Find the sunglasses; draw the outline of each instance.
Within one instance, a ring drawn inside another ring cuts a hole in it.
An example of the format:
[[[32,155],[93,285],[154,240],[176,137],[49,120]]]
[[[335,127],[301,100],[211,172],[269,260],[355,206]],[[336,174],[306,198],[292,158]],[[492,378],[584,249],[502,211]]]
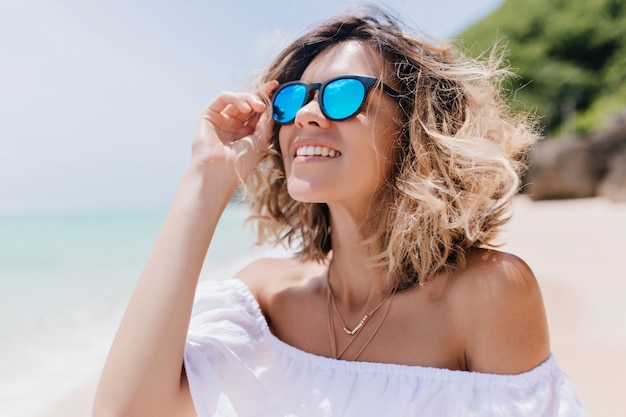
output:
[[[313,99],[315,90],[319,91],[318,100],[321,111],[326,118],[333,121],[341,121],[351,118],[360,112],[364,105],[371,88],[379,81],[374,77],[351,75],[344,75],[332,78],[322,83],[308,83],[301,81],[294,81],[286,83],[278,87],[273,96],[272,103],[272,111],[273,119],[279,124],[289,124],[294,121],[297,113],[303,106]],[[384,91],[391,96],[399,96],[399,93],[384,83],[380,83]]]

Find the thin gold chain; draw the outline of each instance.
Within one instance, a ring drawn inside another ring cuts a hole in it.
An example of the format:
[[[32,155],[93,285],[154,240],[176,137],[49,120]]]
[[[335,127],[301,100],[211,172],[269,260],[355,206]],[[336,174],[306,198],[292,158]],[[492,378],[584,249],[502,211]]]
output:
[[[331,348],[331,352],[334,359],[337,359],[336,344],[335,340],[334,327],[333,315],[331,307],[331,293],[330,288],[327,292],[327,305],[329,325],[329,336]]]
[[[385,302],[393,293],[393,292],[388,293],[381,301],[378,305],[373,308],[370,312],[364,315],[356,327],[351,330],[348,328],[337,306],[333,291],[327,275],[327,284],[330,301],[343,327],[345,333],[350,336],[355,336],[365,325],[370,318],[382,307]]]
[[[390,297],[389,302],[380,321],[370,336],[352,360],[352,361],[356,361],[358,359],[365,349],[370,343],[382,325],[390,310],[393,299],[394,298]],[[347,348],[345,347],[339,355],[340,357],[344,353]]]
[[[329,329],[329,336],[331,348],[331,352],[334,359],[339,359],[353,343],[357,338],[351,338],[338,354],[335,337],[333,306],[344,328],[344,332],[351,336],[356,335],[374,313],[381,308],[384,303],[389,300],[388,304],[381,319],[373,331],[352,360],[352,361],[356,361],[371,342],[380,329],[390,310],[393,299],[392,295],[395,295],[395,291],[391,292],[385,296],[379,305],[361,320],[360,324],[353,330],[353,334],[349,333],[337,308],[329,281],[327,279],[327,306]]]

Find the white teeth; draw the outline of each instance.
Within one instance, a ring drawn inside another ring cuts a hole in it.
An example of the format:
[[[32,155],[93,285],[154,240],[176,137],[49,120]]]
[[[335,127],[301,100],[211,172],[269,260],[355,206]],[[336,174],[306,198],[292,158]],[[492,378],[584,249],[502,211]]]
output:
[[[296,153],[297,156],[314,156],[333,157],[340,156],[341,153],[332,149],[322,146],[305,146],[297,148]]]

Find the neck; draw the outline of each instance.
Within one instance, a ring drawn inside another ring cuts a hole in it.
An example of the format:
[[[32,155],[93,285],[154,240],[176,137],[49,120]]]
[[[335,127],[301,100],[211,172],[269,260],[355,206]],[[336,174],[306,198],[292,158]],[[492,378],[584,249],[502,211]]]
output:
[[[363,243],[365,236],[362,225],[358,225],[352,217],[343,212],[338,213],[333,212],[331,217],[332,243],[332,259],[329,264],[328,273],[329,284],[332,288],[337,303],[349,314],[358,314],[376,304],[389,292],[385,280],[385,272],[378,268],[371,267],[369,259],[371,255]]]

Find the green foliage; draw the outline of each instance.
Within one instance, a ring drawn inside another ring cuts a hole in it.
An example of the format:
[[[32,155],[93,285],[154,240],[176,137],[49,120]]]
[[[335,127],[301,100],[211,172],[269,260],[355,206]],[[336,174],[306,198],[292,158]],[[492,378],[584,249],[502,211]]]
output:
[[[491,15],[460,34],[458,38],[471,45],[470,54],[477,55],[491,48],[497,40],[504,42],[509,50],[508,58],[511,68],[517,71],[519,78],[513,82],[512,89],[516,103],[526,109],[535,110],[548,131],[558,132],[564,121],[563,111],[568,104],[576,103],[576,131],[585,132],[605,123],[608,118],[626,106],[626,0],[505,0],[502,6]]]

